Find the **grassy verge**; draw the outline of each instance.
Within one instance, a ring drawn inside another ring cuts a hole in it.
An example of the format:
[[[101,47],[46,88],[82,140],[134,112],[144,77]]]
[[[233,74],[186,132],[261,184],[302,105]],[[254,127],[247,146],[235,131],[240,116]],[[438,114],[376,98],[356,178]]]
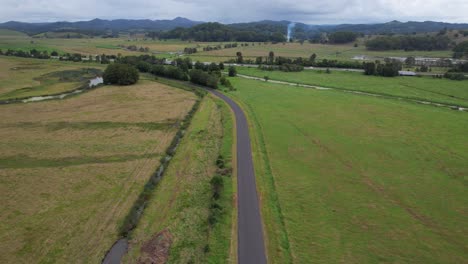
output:
[[[168,261],[172,263],[185,263],[189,262],[200,263],[207,261],[211,263],[225,262],[229,257],[231,224],[233,185],[230,177],[224,177],[224,189],[218,202],[225,208],[222,216],[215,225],[210,226],[208,222],[212,193],[210,181],[217,172],[215,161],[220,153],[225,155],[226,164],[229,164],[230,150],[229,145],[232,140],[232,134],[229,127],[232,123],[223,106],[218,104],[210,97],[205,97],[177,151],[163,178],[153,193],[153,198],[148,201],[146,208],[138,225],[131,235],[131,248],[124,262],[132,263],[139,261]],[[164,252],[159,255],[154,252]]]
[[[375,76],[366,76],[361,73],[351,72],[333,71],[330,75],[322,71],[308,70],[301,72],[294,72],[290,73],[277,71],[264,71],[254,68],[238,67],[238,73],[262,78],[267,76],[272,80],[277,80],[289,82],[341,89],[354,90],[373,93],[383,95],[395,96],[441,103],[464,106],[468,106],[468,81],[456,81],[445,79],[435,79],[431,77],[396,77],[392,78]]]
[[[213,225],[209,233],[208,243],[209,249],[206,262],[209,263],[235,263],[236,255],[231,252],[231,247],[236,245],[236,243],[233,245],[232,240],[236,237],[236,233],[233,234],[233,223],[235,223],[237,211],[236,200],[235,201],[236,185],[235,172],[232,171],[235,163],[233,163],[234,129],[232,114],[228,106],[222,101],[214,97],[213,97],[216,103],[216,107],[222,114],[221,119],[223,127],[223,136],[219,152],[225,162],[224,167],[232,170],[231,171],[230,175],[225,175],[228,177],[224,177],[224,188],[219,199],[219,203],[222,207],[224,211],[216,225]]]
[[[468,155],[465,137],[468,125],[466,113],[391,100],[383,100],[331,91],[319,91],[302,88],[293,89],[289,86],[258,82],[239,78],[230,78],[231,83],[239,90],[228,94],[243,104],[249,117],[253,139],[254,158],[259,188],[262,198],[262,212],[267,232],[269,261],[280,263],[306,263],[312,261],[318,263],[393,263],[397,262],[460,263],[467,257],[465,248],[468,231],[464,226],[464,206],[467,202],[465,193]],[[281,244],[281,218],[290,245],[289,249]],[[279,204],[282,210],[275,219],[273,212]],[[268,197],[270,192],[277,196],[277,200]]]

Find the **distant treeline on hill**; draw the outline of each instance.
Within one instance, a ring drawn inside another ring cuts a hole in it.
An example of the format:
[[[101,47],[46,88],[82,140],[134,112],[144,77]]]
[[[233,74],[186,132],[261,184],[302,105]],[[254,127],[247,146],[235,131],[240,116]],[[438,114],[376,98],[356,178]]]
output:
[[[279,27],[272,27],[268,29],[249,30],[239,29],[218,23],[205,23],[189,28],[178,28],[165,32],[151,33],[154,37],[156,34],[159,39],[171,39],[192,40],[206,42],[237,41],[252,42],[285,42],[286,40],[285,33],[287,28]]]
[[[419,50],[429,51],[434,50],[445,50],[449,48],[450,40],[447,36],[441,36],[380,36],[373,39],[367,41],[366,44],[367,49],[380,51],[385,50],[408,50],[406,51]]]

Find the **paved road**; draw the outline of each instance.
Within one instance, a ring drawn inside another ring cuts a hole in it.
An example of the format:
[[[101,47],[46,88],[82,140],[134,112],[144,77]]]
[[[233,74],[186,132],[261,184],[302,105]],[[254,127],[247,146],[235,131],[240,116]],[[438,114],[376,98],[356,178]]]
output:
[[[238,205],[238,264],[262,264],[266,263],[266,258],[261,218],[259,204],[256,187],[255,176],[253,165],[250,140],[247,119],[242,109],[232,100],[218,91],[210,90],[210,92],[228,103],[235,115],[236,120],[237,148]]]

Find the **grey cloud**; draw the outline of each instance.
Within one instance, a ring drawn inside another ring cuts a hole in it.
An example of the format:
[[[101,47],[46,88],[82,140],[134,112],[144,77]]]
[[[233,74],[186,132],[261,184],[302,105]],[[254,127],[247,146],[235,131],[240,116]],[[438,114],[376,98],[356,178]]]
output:
[[[267,19],[278,20],[287,20],[315,24],[383,22],[396,19],[404,21],[411,20],[432,20],[452,22],[468,22],[465,14],[468,9],[468,0],[415,0],[411,1],[397,0],[335,0],[321,1],[299,0],[237,0],[233,1],[215,0],[197,0],[193,1],[185,0],[102,0],[98,1],[90,0],[0,0],[0,21],[16,20],[32,22],[66,20],[70,21],[85,20],[96,18],[111,19],[123,18],[136,19],[168,19],[181,16],[196,20],[207,21],[234,22],[243,22]]]

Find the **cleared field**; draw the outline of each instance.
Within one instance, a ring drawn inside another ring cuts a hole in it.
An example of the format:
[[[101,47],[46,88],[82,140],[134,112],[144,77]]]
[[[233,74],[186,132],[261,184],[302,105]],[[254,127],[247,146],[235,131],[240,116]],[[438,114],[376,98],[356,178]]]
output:
[[[216,50],[204,52],[200,52],[190,56],[201,58],[205,58],[209,62],[209,58],[216,59],[216,57],[223,58],[226,60],[236,58],[236,52],[240,51],[245,59],[254,59],[259,56],[267,57],[270,51],[274,52],[275,56],[292,57],[300,57],[309,58],[314,52],[317,56],[317,59],[351,60],[355,56],[359,56],[363,55],[369,57],[382,58],[394,56],[397,57],[417,56],[424,57],[445,57],[449,58],[453,55],[451,51],[409,51],[407,52],[403,50],[387,51],[368,51],[364,45],[362,40],[356,48],[353,43],[349,44],[333,45],[302,43],[279,43],[275,44],[267,43],[249,43],[249,46],[245,47],[239,46],[235,48]]]
[[[229,79],[238,90],[228,94],[243,104],[249,116],[252,128],[255,169],[262,202],[262,214],[266,228],[269,259],[271,263],[463,263],[468,259],[468,230],[466,226],[468,198],[466,192],[468,169],[468,115],[463,112],[415,104],[343,93],[336,91],[320,91],[235,78]]]
[[[50,38],[54,36],[59,36],[68,33],[50,33],[48,38],[32,38],[25,34],[19,32],[7,30],[0,30],[0,49],[16,49],[28,50],[34,49],[51,52],[56,51],[60,53],[79,53],[87,55],[96,55],[100,54],[113,55],[140,55],[149,53],[144,53],[127,50],[119,46],[129,46],[134,45],[138,47],[148,47],[151,53],[163,53],[166,57],[170,56],[169,52],[183,51],[187,47],[201,47],[218,45],[221,43],[198,42],[174,40],[165,40],[167,41],[146,39],[142,37],[138,38],[131,36],[122,36],[118,38],[102,38],[98,37],[92,38]]]
[[[352,72],[335,71],[331,68],[331,74],[327,74],[325,71],[307,70],[299,72],[263,71],[255,68],[237,67],[238,73],[263,78],[266,76],[273,80],[279,80],[288,82],[306,84],[327,87],[355,90],[393,96],[404,97],[442,103],[464,106],[468,106],[468,81],[457,81],[445,79],[437,79],[428,76],[424,77],[396,77],[392,78],[376,76],[367,76],[362,73]]]
[[[155,191],[154,197],[147,205],[139,225],[133,233],[130,243],[130,251],[124,262],[129,263],[162,263],[168,260],[172,263],[225,263],[229,259],[230,247],[233,194],[233,184],[230,178],[225,177],[225,185],[223,195],[221,199],[225,212],[221,221],[211,228],[208,223],[209,209],[211,198],[211,189],[210,180],[216,173],[215,161],[219,154],[226,152],[230,161],[232,142],[232,123],[229,111],[225,106],[217,104],[211,96],[207,96],[203,101],[164,177]],[[206,248],[212,249],[206,252]]]
[[[192,93],[147,81],[143,81],[136,85],[125,87],[108,86],[65,100],[0,106],[0,177],[1,221],[0,230],[0,263],[98,263],[118,237],[119,227],[146,182],[158,165],[160,159],[176,132],[178,123],[192,106],[196,98]]]
[[[60,93],[76,89],[86,83],[86,79],[91,79],[95,77],[94,71],[89,71],[85,69],[92,69],[103,70],[104,66],[100,64],[90,64],[45,60],[0,56],[0,100],[26,97]],[[65,71],[76,71],[74,75],[66,74]]]

